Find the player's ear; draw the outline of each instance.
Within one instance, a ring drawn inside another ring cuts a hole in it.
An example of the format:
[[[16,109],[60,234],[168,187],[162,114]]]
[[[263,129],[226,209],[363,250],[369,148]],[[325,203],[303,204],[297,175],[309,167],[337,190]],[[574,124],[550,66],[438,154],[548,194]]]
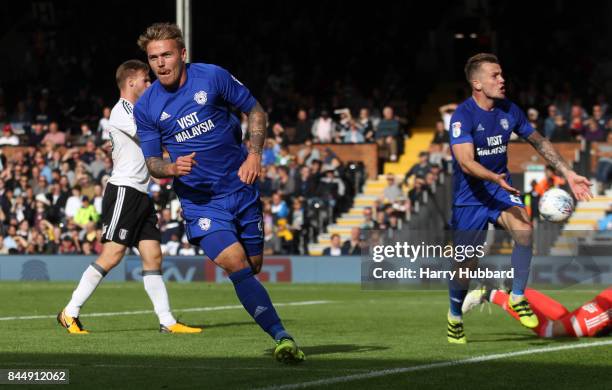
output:
[[[181,58],[183,62],[186,62],[186,48],[182,48],[181,51]]]
[[[471,82],[472,86],[473,89],[477,91],[481,91],[482,90],[482,86],[481,82],[477,79],[473,79]]]

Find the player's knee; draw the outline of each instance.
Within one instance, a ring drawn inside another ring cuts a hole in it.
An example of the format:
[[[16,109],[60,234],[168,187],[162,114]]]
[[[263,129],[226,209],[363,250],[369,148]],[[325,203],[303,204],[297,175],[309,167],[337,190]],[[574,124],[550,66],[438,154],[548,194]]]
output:
[[[258,255],[256,256],[251,256],[250,259],[251,267],[253,271],[254,274],[258,274],[261,271],[263,263],[263,257],[262,255]]]
[[[219,255],[214,258],[215,263],[225,270],[228,273],[233,273],[241,270],[247,267],[250,267],[246,254],[239,243],[237,242],[225,248]]]
[[[532,244],[533,230],[531,224],[520,224],[514,232],[515,240],[517,244],[525,246],[531,246]]]

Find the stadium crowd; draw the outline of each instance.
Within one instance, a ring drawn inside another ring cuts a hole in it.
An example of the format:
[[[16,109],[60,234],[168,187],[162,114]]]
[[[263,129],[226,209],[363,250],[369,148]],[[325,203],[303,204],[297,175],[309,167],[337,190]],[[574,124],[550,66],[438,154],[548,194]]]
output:
[[[79,115],[66,117],[39,108],[48,106],[48,92],[43,90],[34,105],[34,99],[19,101],[14,112],[1,116],[0,125],[2,129],[0,168],[0,231],[2,238],[0,253],[52,254],[92,254],[101,251],[100,239],[103,227],[99,224],[104,188],[112,172],[111,143],[108,131],[109,108],[90,103]],[[384,107],[382,118],[370,115],[370,109],[362,108],[357,118],[353,118],[347,108],[333,115],[324,110],[311,120],[306,110],[299,110],[289,132],[280,122],[271,123],[262,160],[262,172],[258,183],[263,200],[265,245],[265,254],[292,254],[307,253],[307,244],[352,205],[352,200],[365,179],[362,165],[341,161],[330,148],[319,143],[350,143],[377,142],[385,160],[397,159],[397,147],[404,135],[400,120],[394,116],[392,107]],[[179,203],[171,189],[171,180],[151,181],[150,192],[159,213],[159,225],[162,232],[162,248],[166,255],[192,255],[201,250],[188,244],[183,230]],[[388,210],[381,213],[374,226],[398,228],[398,219]],[[297,143],[302,145],[294,155],[290,154],[288,145]],[[90,110],[100,108],[99,120]],[[390,201],[401,197],[390,193]],[[64,127],[54,118],[63,118]],[[85,94],[82,101],[93,102]]]

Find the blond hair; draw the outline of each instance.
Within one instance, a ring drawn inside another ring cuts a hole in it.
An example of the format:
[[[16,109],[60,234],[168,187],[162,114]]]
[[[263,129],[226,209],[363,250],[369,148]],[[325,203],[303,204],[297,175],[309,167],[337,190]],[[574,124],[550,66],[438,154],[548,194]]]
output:
[[[181,29],[175,24],[166,22],[164,23],[155,23],[147,28],[145,32],[139,36],[137,43],[140,48],[146,52],[147,46],[151,41],[170,40],[175,40],[179,48],[182,49],[185,47],[184,41]]]
[[[474,74],[478,71],[483,63],[490,63],[499,64],[498,58],[494,54],[488,53],[479,53],[469,58],[465,66],[464,70],[466,78],[469,84],[473,79]]]
[[[135,76],[138,71],[142,71],[148,74],[150,69],[148,65],[142,61],[133,59],[126,61],[120,65],[117,69],[116,74],[116,80],[118,88],[121,89],[123,88],[127,79]]]

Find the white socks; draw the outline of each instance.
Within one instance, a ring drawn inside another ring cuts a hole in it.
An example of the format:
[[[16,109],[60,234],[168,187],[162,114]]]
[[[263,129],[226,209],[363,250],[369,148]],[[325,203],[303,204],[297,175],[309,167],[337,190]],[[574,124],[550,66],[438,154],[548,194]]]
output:
[[[96,263],[92,263],[84,272],[77,287],[74,291],[71,299],[65,309],[66,314],[71,317],[78,317],[82,306],[89,298],[93,293],[103,278],[106,274],[106,271]]]
[[[144,287],[149,297],[153,304],[155,312],[159,319],[160,325],[169,326],[176,324],[176,320],[171,313],[170,310],[169,300],[165,284],[160,271],[143,271],[143,277]]]
[[[155,312],[159,319],[160,325],[169,326],[176,324],[176,320],[171,313],[167,291],[160,271],[143,271],[143,277],[144,287],[149,297],[153,304]],[[93,293],[107,272],[96,263],[92,263],[84,272],[78,285],[74,291],[71,299],[65,309],[65,313],[69,316],[78,318],[81,308]]]

